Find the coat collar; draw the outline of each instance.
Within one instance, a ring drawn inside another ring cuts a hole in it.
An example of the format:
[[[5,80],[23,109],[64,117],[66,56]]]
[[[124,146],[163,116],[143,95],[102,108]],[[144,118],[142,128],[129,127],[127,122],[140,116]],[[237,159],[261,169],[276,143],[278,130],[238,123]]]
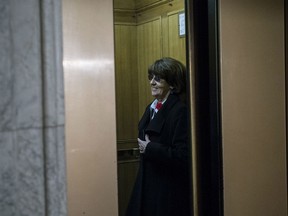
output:
[[[153,132],[160,133],[162,128],[164,124],[168,113],[175,104],[179,100],[178,96],[174,94],[170,94],[166,101],[163,105],[162,107],[157,113],[154,118],[150,121],[150,105],[152,104],[149,104],[145,111],[145,112],[139,123],[138,127],[139,131],[143,131],[144,130],[148,132],[149,131]]]

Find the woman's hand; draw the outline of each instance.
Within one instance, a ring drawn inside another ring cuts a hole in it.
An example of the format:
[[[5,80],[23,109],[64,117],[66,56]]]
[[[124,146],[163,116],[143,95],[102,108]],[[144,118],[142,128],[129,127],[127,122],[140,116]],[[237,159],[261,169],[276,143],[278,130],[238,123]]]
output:
[[[147,145],[150,141],[149,137],[146,133],[145,137],[145,141],[138,138],[138,142],[140,153],[145,153],[145,150]]]

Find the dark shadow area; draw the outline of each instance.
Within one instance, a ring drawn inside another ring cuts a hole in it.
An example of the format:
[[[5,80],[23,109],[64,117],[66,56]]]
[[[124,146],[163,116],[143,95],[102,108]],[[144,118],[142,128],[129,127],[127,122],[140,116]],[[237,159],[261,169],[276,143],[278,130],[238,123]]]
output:
[[[218,15],[217,0],[194,0],[193,2],[187,1],[186,6],[188,13],[187,17],[188,29],[192,30],[190,39],[194,45],[187,48],[188,52],[193,46],[194,50],[190,51],[193,55],[194,59],[188,61],[195,71],[195,87],[196,117],[197,157],[198,195],[198,199],[199,215],[204,216],[223,216],[223,185],[222,162],[221,117],[220,96],[220,73],[219,68],[218,37]]]

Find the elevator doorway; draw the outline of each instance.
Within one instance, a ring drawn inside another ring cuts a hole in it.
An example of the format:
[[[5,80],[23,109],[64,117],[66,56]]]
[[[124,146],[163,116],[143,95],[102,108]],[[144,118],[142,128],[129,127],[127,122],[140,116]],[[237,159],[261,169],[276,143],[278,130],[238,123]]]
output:
[[[137,131],[137,125],[144,108],[151,100],[146,74],[147,66],[156,59],[165,56],[173,57],[183,62],[187,67],[190,74],[189,82],[190,86],[189,97],[191,112],[191,135],[195,130],[196,115],[194,108],[200,101],[195,96],[195,88],[201,88],[206,95],[205,91],[216,92],[211,86],[212,80],[206,81],[207,71],[217,72],[211,66],[210,58],[217,57],[217,50],[209,51],[206,46],[208,42],[207,33],[208,20],[213,21],[214,17],[208,19],[206,1],[197,2],[195,10],[193,1],[185,1],[186,7],[182,1],[163,1],[143,0],[137,6],[133,0],[124,1],[129,5],[140,9],[136,11],[128,9],[117,7],[117,1],[107,0],[103,1],[93,0],[63,0],[63,18],[64,66],[65,94],[66,132],[68,211],[69,216],[84,215],[115,216],[124,212],[128,201],[138,166]],[[213,194],[215,199],[209,201],[210,210],[217,216],[217,209],[211,207],[211,202],[218,206],[218,183],[214,181],[215,168],[211,173],[211,165],[218,167],[218,161],[214,162],[219,152],[210,150],[217,147],[214,142],[207,146],[201,152],[204,163],[201,174],[211,174],[208,181],[198,187],[198,166],[195,136],[192,136],[193,168],[193,195],[194,215],[198,215],[198,206],[207,206],[201,197]],[[211,112],[210,100],[202,100],[202,109],[201,124],[205,131],[205,138],[211,136],[211,125],[207,116],[202,115]],[[179,35],[178,22],[179,15],[184,12],[190,22],[186,36]],[[202,82],[196,85],[194,80],[196,67],[202,78]],[[200,39],[194,43],[194,35],[206,35]],[[123,45],[129,41],[129,48],[122,48],[117,45]],[[201,53],[197,56],[199,61],[196,65],[194,53]],[[209,29],[211,33],[209,39],[213,38],[214,32]],[[133,104],[136,108],[131,109],[129,104]],[[185,63],[187,53],[189,61]],[[198,31],[194,34],[194,27]],[[129,55],[126,59],[121,57]],[[198,47],[193,46],[198,43]]]
[[[194,42],[187,46],[190,60],[196,64],[189,64],[190,72],[197,69],[197,78],[194,83],[197,90],[191,101],[197,110],[197,135],[199,139],[197,152],[198,158],[193,158],[197,163],[201,178],[192,179],[200,183],[194,186],[193,197],[200,197],[199,202],[194,203],[196,215],[205,215],[223,216],[223,186],[221,181],[225,179],[226,206],[224,211],[235,215],[247,210],[246,203],[250,206],[249,211],[269,212],[274,213],[273,208],[277,207],[277,211],[286,212],[287,200],[285,132],[281,138],[278,133],[285,130],[284,113],[285,102],[279,93],[279,88],[285,89],[283,69],[275,70],[270,58],[266,61],[266,52],[271,53],[270,44],[275,52],[276,62],[284,60],[283,51],[283,1],[267,1],[263,11],[263,2],[238,1],[232,8],[229,1],[221,1],[222,25],[221,36],[226,52],[221,54],[222,61],[229,59],[229,64],[220,65],[226,71],[226,95],[239,101],[231,90],[236,90],[240,97],[247,86],[240,82],[243,76],[255,89],[247,94],[253,103],[261,98],[263,103],[269,106],[257,106],[267,113],[261,120],[266,127],[265,118],[273,116],[272,128],[278,131],[264,140],[273,142],[263,151],[263,142],[255,142],[255,137],[269,136],[270,127],[258,136],[253,127],[254,118],[247,118],[246,112],[237,113],[238,109],[229,109],[230,104],[224,99],[227,110],[232,111],[226,117],[226,127],[231,141],[226,142],[224,160],[227,175],[221,176],[222,151],[220,143],[221,133],[219,126],[221,104],[219,100],[219,85],[217,73],[219,67],[218,32],[217,25],[218,1],[186,0],[191,3],[187,9],[194,14],[189,17],[193,27],[193,34],[186,42]],[[63,20],[65,95],[67,168],[68,216],[84,215],[113,216],[118,215],[117,168],[116,152],[120,160],[133,156],[137,162],[136,143],[134,134],[136,130],[135,124],[128,128],[132,129],[127,136],[116,136],[116,129],[114,75],[114,39],[113,0],[84,0],[63,0]],[[256,190],[266,193],[259,198],[247,195],[252,192],[246,184],[239,186],[238,182],[248,170],[262,181],[264,175],[266,181],[274,177],[268,192],[257,184]],[[256,158],[252,157],[240,164],[235,156],[243,156],[233,146],[237,133],[244,128],[248,131],[241,138],[248,136],[251,143],[246,142],[247,148],[243,148],[240,138],[238,147],[248,155],[254,152],[259,153],[264,163],[257,161],[257,166],[252,167],[248,160]],[[249,55],[241,55],[251,70],[247,70],[247,66],[235,68],[238,58],[232,58],[236,54],[243,53],[247,53],[265,56],[256,66]],[[137,107],[137,114],[133,113],[136,123],[141,113],[141,108],[145,101],[138,101],[138,97],[144,98],[145,94],[139,95],[139,91],[124,92],[127,96],[131,93]],[[247,43],[243,44],[243,34],[251,24],[250,20],[242,22],[249,17],[264,18],[260,23],[256,18],[257,28],[251,28],[254,38],[245,33]],[[270,103],[257,88],[259,82],[263,86],[276,103]],[[125,82],[138,85],[139,77],[131,72],[131,76],[122,76]],[[231,124],[240,121],[231,121],[235,116],[245,125],[231,131]],[[270,205],[271,191],[281,208]],[[274,174],[275,166],[281,173],[282,178]],[[249,107],[245,96],[240,98],[245,106]],[[253,6],[256,10],[245,10],[249,15],[240,10]],[[263,168],[262,177],[257,174],[258,168]],[[256,15],[255,11],[260,10],[265,16]],[[126,2],[134,6],[134,0],[127,0]],[[129,10],[132,14],[128,19],[134,19],[135,13]],[[139,19],[145,19],[145,14],[140,13]],[[236,76],[231,76],[231,71],[236,70]],[[266,69],[269,76],[262,76]],[[282,71],[281,75],[270,71]],[[235,82],[227,82],[230,78],[234,78]],[[278,119],[273,117],[274,114],[281,115]],[[120,8],[116,12],[121,13],[124,9]],[[168,21],[161,16],[161,22]],[[168,41],[161,38],[164,45]],[[236,20],[234,14],[241,16]],[[161,52],[167,51],[166,45]],[[129,38],[132,33],[123,36]],[[241,196],[235,196],[235,190]],[[257,108],[255,115],[260,114]],[[122,50],[123,55],[128,50]],[[132,52],[136,47],[131,46]],[[237,31],[230,30],[237,27]],[[278,34],[271,44],[271,38],[275,38]],[[272,81],[276,86],[270,85]],[[146,0],[140,2],[152,2]],[[276,108],[276,112],[270,112]],[[236,34],[237,38],[231,35]],[[227,149],[228,144],[231,148]]]
[[[114,0],[114,27],[115,49],[115,67],[116,89],[116,100],[117,134],[118,178],[119,216],[124,216],[125,211],[127,206],[134,183],[138,168],[139,158],[139,153],[137,141],[137,137],[138,133],[137,128],[138,122],[143,113],[145,108],[152,100],[149,83],[147,79],[147,70],[148,66],[161,57],[172,57],[180,61],[186,66],[186,39],[185,34],[179,32],[179,18],[185,14],[185,9],[184,0],[166,1],[149,0],[125,1]]]

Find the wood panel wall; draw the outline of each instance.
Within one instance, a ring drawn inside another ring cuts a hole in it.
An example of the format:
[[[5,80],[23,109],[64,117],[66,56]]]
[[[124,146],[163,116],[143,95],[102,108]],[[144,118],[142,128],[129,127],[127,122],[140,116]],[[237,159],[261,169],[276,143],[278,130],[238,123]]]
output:
[[[161,58],[162,54],[162,46],[161,17],[159,16],[145,22],[137,24],[137,40],[138,50],[137,54],[138,60],[138,71],[139,84],[138,82],[139,94],[138,100],[139,104],[139,118],[141,117],[146,107],[152,99],[151,92],[149,85],[149,82],[147,78],[148,73],[147,72],[147,67],[151,64],[157,59]]]
[[[116,110],[117,118],[117,140],[124,145],[129,140],[133,139],[137,133],[138,113],[138,85],[137,62],[137,52],[136,29],[136,25],[132,24],[123,24],[119,25],[115,25],[115,35],[118,35],[115,38],[115,44],[116,54],[115,58],[116,70],[117,71],[115,75],[116,79],[116,102],[117,112]]]

